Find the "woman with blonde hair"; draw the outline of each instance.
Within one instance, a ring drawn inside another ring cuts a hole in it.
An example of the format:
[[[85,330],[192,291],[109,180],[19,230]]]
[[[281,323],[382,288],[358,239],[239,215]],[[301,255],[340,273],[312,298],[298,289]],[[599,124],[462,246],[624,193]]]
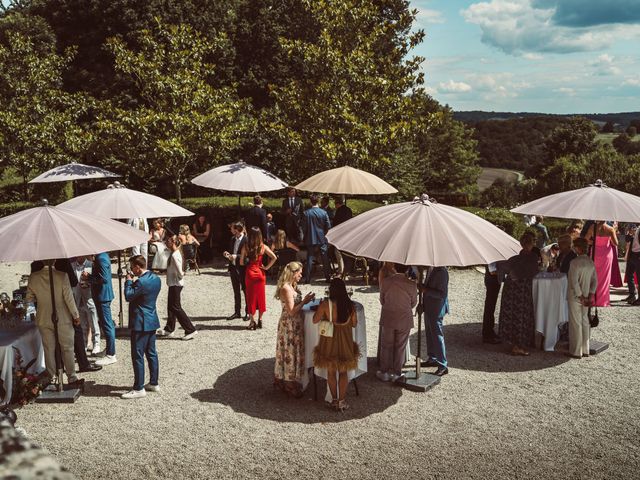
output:
[[[191,233],[190,228],[187,224],[182,224],[179,228],[179,233],[178,237],[181,245],[185,261],[194,260],[196,259],[197,252],[196,248],[200,246],[200,242]],[[188,268],[188,264],[184,266]]]
[[[274,386],[281,388],[286,393],[298,398],[302,396],[306,373],[305,362],[304,327],[302,311],[303,306],[314,299],[314,293],[309,293],[303,298],[298,286],[302,273],[303,265],[298,262],[290,262],[283,269],[278,280],[275,298],[281,301],[282,311],[278,325],[274,374]]]

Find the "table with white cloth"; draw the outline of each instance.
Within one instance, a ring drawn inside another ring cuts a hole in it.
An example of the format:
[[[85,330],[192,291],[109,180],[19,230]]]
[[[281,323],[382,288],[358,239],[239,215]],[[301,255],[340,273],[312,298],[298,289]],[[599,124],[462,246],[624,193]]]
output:
[[[361,355],[356,369],[348,371],[348,378],[351,380],[367,372],[367,353],[366,322],[364,308],[360,303],[354,302],[356,312],[357,324],[353,331],[353,340],[358,344]],[[305,369],[313,368],[313,350],[318,344],[320,339],[319,328],[319,323],[313,324],[313,318],[315,311],[310,308],[313,306],[317,306],[320,301],[315,301],[303,306],[305,348]],[[327,378],[327,369],[314,368],[314,374],[325,379]],[[327,394],[330,400],[330,394],[327,388]],[[303,381],[305,389],[308,384]],[[308,378],[304,380],[308,383]]]
[[[566,274],[558,272],[541,272],[533,278],[532,287],[536,332],[541,333],[544,337],[544,342],[543,347],[545,351],[554,351],[554,349],[559,337],[559,326],[568,321],[568,305],[567,298],[568,280]]]
[[[45,369],[44,356],[44,351],[40,334],[35,324],[30,322],[10,329],[0,329],[0,379],[3,383],[3,387],[5,391],[4,397],[0,397],[0,404],[7,404],[10,402],[13,388],[13,371],[15,367],[16,349],[18,349],[22,358],[22,367],[26,366],[31,360],[36,359],[27,372],[36,374],[41,372]]]

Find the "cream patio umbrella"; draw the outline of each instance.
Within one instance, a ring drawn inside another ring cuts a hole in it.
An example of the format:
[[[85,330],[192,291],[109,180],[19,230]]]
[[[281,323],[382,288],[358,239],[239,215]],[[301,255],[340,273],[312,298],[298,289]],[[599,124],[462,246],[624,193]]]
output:
[[[307,191],[347,195],[380,195],[397,193],[399,191],[380,178],[368,172],[348,166],[341,167],[321,172],[307,179],[295,186],[296,189]]]
[[[327,240],[337,248],[357,256],[414,266],[464,266],[486,264],[510,258],[521,250],[519,242],[489,222],[467,211],[441,204],[424,194],[412,202],[406,202],[380,207],[361,214],[331,229],[327,235]],[[420,371],[421,353],[422,295],[419,295],[418,316],[418,346],[415,375],[409,374],[405,384],[410,390],[425,391],[440,378],[430,374],[422,375]]]
[[[106,178],[116,178],[121,176],[96,166],[87,165],[73,162],[71,163],[55,167],[41,174],[27,183],[41,183],[62,182],[87,179]]]
[[[83,195],[64,202],[58,206],[89,216],[97,216],[114,219],[192,216],[192,212],[169,201],[157,196],[127,188],[118,182],[114,182],[105,189]],[[122,281],[121,254],[119,250],[118,255],[119,305],[119,326],[123,327],[123,321],[124,315],[122,297]],[[147,243],[148,237],[144,241],[138,243]]]
[[[49,206],[45,201],[45,206],[28,209],[0,219],[0,241],[3,247],[0,251],[0,262],[44,260],[89,255],[126,248],[147,240],[147,234],[122,223],[106,218],[91,216],[58,207]],[[52,318],[56,340],[56,366],[59,382],[57,391],[62,392],[61,358],[59,346],[51,266],[49,266],[49,274],[53,309]]]

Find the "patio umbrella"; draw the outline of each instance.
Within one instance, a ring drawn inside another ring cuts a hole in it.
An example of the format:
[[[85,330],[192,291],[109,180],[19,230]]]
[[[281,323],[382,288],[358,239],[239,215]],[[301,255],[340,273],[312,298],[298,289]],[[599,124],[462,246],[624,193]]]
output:
[[[321,172],[305,180],[296,186],[296,189],[314,192],[328,193],[348,195],[376,195],[397,193],[399,191],[380,178],[368,172],[348,166],[341,167]]]
[[[328,241],[336,247],[354,255],[407,265],[426,266],[464,266],[490,263],[510,258],[521,250],[520,244],[513,238],[492,224],[469,212],[453,207],[440,204],[425,194],[411,202],[399,203],[370,210],[331,229],[327,235]],[[407,377],[406,386],[412,389],[424,391],[439,379],[424,376],[420,374],[421,349],[422,296],[419,294],[418,317],[418,347],[415,376]]]
[[[119,177],[121,176],[96,166],[92,166],[74,162],[56,167],[41,174],[27,183],[44,183],[70,181],[76,180],[102,178]]]
[[[3,247],[0,251],[0,261],[30,261],[72,257],[95,254],[106,251],[119,250],[146,241],[147,237],[145,233],[113,220],[80,213],[57,207],[50,206],[45,202],[45,206],[28,209],[0,219],[0,241]],[[49,273],[53,308],[52,320],[56,339],[56,367],[59,373],[59,391],[62,391],[62,380],[61,365],[51,268]]]
[[[60,207],[88,215],[116,219],[166,217],[173,217],[192,216],[192,212],[162,198],[157,196],[126,188],[117,181],[105,189],[80,196],[62,203]],[[123,326],[122,278],[121,255],[119,250],[118,255],[119,305],[119,326]],[[143,242],[137,243],[143,243],[148,241],[148,235]]]

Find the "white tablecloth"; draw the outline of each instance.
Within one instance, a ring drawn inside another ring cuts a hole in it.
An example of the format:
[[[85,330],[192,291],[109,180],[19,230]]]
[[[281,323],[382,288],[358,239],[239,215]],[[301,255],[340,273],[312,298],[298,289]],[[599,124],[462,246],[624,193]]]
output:
[[[535,276],[532,284],[536,332],[541,333],[544,337],[544,351],[553,351],[558,340],[559,332],[558,327],[562,324],[568,321],[568,309],[567,296],[568,282],[566,274],[560,273],[552,273],[542,272]]]
[[[366,321],[363,305],[355,301],[355,305],[357,318],[357,325],[353,330],[353,340],[358,343],[361,355],[356,369],[348,371],[348,376],[349,380],[357,377],[367,372],[367,351],[366,328]],[[304,319],[305,353],[305,367],[308,369],[313,367],[313,351],[319,341],[319,324],[313,324],[313,318],[314,312],[310,307],[314,305],[318,305],[319,301],[307,304],[303,307]],[[327,378],[327,369],[314,369],[315,374],[325,379]],[[305,382],[304,387],[307,387]]]
[[[29,369],[29,373],[39,373],[44,370],[45,366],[44,361],[44,352],[40,335],[35,323],[29,323],[12,329],[6,330],[0,330],[0,379],[2,380],[5,391],[4,397],[0,397],[0,404],[7,404],[11,399],[13,384],[13,371],[15,364],[15,352],[14,347],[19,350],[23,358],[23,367],[34,358],[37,359]]]

